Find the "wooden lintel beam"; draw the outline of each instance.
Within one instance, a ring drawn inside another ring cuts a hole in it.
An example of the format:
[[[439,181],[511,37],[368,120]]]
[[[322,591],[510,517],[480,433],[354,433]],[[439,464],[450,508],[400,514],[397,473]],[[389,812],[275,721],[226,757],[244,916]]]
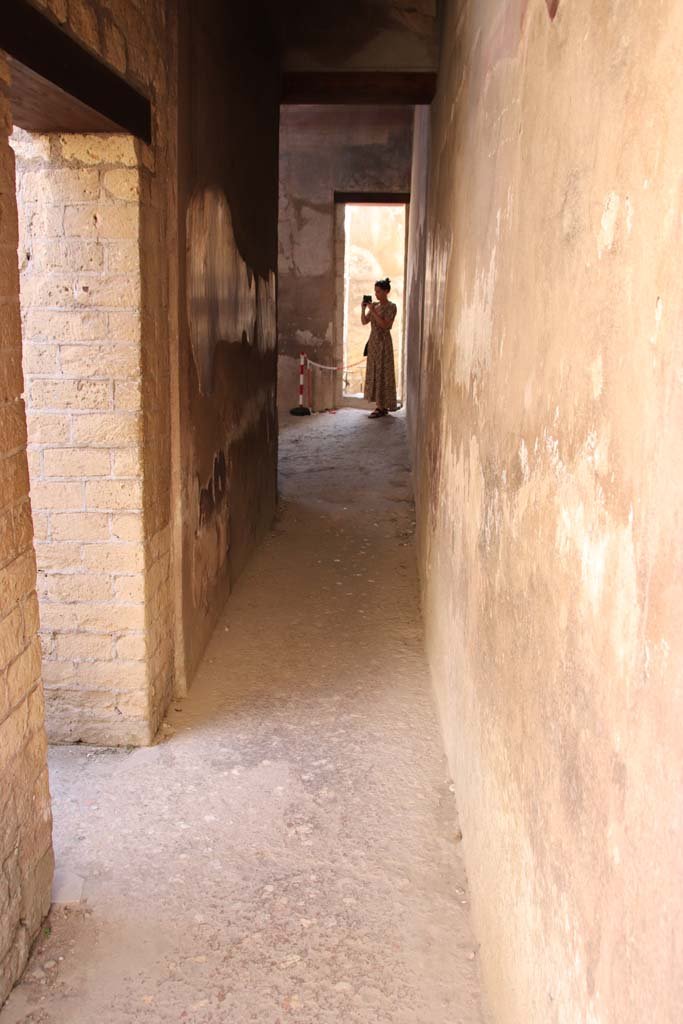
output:
[[[0,16],[0,48],[9,56],[12,77],[11,96],[14,121],[21,127],[36,131],[80,131],[125,132],[151,143],[151,106],[149,100],[122,78],[81,46],[48,18],[25,0],[10,0]]]
[[[429,104],[435,96],[437,73],[426,72],[284,72],[282,86],[282,104],[410,105]]]

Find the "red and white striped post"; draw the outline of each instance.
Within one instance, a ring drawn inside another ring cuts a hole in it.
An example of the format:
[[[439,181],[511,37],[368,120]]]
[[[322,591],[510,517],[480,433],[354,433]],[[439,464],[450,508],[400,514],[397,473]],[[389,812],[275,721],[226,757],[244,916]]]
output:
[[[303,416],[310,415],[310,409],[304,405],[305,382],[306,376],[306,356],[304,352],[300,352],[299,382],[299,392],[298,405],[289,411],[293,415]]]
[[[299,406],[303,408],[304,402],[305,372],[305,353],[301,351],[300,356],[299,392]]]

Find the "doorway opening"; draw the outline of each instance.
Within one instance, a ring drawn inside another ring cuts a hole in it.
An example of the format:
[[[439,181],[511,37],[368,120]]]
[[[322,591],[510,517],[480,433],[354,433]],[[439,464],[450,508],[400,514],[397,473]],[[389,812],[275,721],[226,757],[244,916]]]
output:
[[[397,305],[397,314],[392,333],[394,348],[398,400],[404,402],[405,335],[404,330],[404,299],[407,217],[407,200],[402,197],[378,200],[373,197],[359,198],[340,203],[342,215],[337,220],[343,231],[343,261],[339,261],[343,288],[343,321],[342,325],[343,355],[342,399],[346,402],[362,400],[365,380],[366,362],[363,355],[370,328],[362,325],[360,319],[360,307],[363,295],[371,295],[374,302],[374,282],[387,277],[391,279],[390,300]]]

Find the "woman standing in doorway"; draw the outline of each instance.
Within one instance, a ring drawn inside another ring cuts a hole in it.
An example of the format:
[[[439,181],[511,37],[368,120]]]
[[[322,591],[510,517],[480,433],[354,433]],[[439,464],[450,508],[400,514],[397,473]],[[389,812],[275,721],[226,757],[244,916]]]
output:
[[[363,300],[361,318],[362,325],[372,324],[367,351],[367,363],[364,394],[366,400],[375,402],[376,409],[370,414],[370,418],[380,418],[397,409],[397,404],[394,357],[391,329],[398,309],[388,298],[391,287],[391,281],[387,278],[375,283],[375,294],[377,301],[371,304]]]

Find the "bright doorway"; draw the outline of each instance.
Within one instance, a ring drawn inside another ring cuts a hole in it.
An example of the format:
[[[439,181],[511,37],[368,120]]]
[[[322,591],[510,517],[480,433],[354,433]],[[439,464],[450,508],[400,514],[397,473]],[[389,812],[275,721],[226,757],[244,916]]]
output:
[[[387,277],[391,279],[390,300],[397,305],[397,314],[392,333],[395,361],[398,399],[403,402],[405,351],[404,326],[404,295],[406,248],[407,207],[405,202],[359,202],[344,202],[343,323],[343,374],[342,395],[344,399],[357,399],[363,397],[366,363],[363,353],[371,328],[360,323],[360,308],[363,295],[372,295],[374,302],[374,282]]]

